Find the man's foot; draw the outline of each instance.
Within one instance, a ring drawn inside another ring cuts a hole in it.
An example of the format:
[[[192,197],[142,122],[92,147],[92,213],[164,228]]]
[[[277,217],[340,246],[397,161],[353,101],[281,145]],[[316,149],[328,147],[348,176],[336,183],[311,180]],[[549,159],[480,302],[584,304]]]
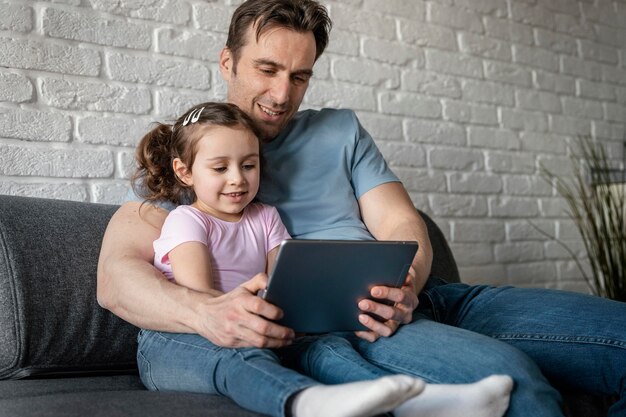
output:
[[[470,417],[501,417],[506,411],[509,405],[510,393],[513,387],[513,381],[509,376],[501,375],[493,375],[472,384],[427,384],[421,395],[410,399],[394,410],[394,417],[455,417],[459,416]]]
[[[319,385],[308,388],[297,394],[292,409],[294,417],[368,417],[373,416],[391,411],[408,400],[420,394],[426,385],[422,380],[403,375],[394,375],[373,380],[335,385]]]

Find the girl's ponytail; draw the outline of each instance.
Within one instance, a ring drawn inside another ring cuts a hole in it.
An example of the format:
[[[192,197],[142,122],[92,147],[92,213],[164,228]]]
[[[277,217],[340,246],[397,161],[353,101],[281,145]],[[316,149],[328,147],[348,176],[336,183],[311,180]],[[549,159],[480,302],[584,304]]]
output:
[[[131,184],[136,195],[149,202],[162,201],[167,201],[177,204],[189,204],[193,199],[193,190],[180,181],[173,170],[172,162],[176,153],[172,132],[173,126],[160,123],[142,138],[137,147],[135,158],[137,163],[137,167],[131,180]]]

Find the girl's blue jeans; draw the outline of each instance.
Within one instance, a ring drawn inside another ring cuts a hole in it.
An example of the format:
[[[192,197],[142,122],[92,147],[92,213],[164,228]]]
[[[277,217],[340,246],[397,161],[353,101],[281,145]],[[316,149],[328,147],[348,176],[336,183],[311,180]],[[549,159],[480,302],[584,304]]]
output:
[[[561,416],[560,396],[548,381],[574,389],[605,394],[617,394],[621,399],[611,408],[609,416],[626,416],[626,304],[577,293],[552,290],[446,284],[432,277],[420,298],[420,304],[411,323],[403,326],[390,338],[381,338],[373,344],[360,339],[352,333],[338,333],[298,338],[290,347],[274,350],[250,348],[232,349],[218,347],[198,335],[166,333],[142,330],[139,336],[138,362],[141,379],[148,389],[207,393],[227,396],[244,408],[273,416],[289,415],[289,400],[302,389],[318,383],[333,384],[372,379],[391,374],[410,374],[431,383],[470,383],[492,374],[508,374],[516,381],[507,417],[528,416]]]

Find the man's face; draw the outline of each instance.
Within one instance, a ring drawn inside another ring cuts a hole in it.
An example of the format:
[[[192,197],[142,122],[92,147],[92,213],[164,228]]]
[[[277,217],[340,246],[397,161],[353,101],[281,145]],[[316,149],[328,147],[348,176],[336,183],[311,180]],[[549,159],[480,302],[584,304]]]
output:
[[[238,106],[254,120],[262,134],[261,140],[270,141],[278,135],[297,111],[306,91],[315,61],[316,47],[313,32],[302,33],[280,27],[271,28],[262,34],[257,42],[255,34],[255,28],[251,26],[247,29],[245,46],[240,49],[239,56],[235,66],[234,58],[228,47],[223,50],[220,59],[220,70],[228,85],[228,101]]]

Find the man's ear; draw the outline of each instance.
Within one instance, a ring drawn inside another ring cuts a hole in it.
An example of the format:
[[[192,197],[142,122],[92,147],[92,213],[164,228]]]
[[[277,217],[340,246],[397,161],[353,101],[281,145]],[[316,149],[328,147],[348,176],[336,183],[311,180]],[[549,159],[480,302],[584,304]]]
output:
[[[193,181],[192,177],[191,172],[183,162],[179,158],[175,158],[172,163],[172,167],[177,178],[183,183],[188,186],[193,186]]]
[[[233,56],[231,51],[228,47],[224,47],[220,53],[219,66],[222,76],[225,81],[229,81],[233,70],[234,62]]]

